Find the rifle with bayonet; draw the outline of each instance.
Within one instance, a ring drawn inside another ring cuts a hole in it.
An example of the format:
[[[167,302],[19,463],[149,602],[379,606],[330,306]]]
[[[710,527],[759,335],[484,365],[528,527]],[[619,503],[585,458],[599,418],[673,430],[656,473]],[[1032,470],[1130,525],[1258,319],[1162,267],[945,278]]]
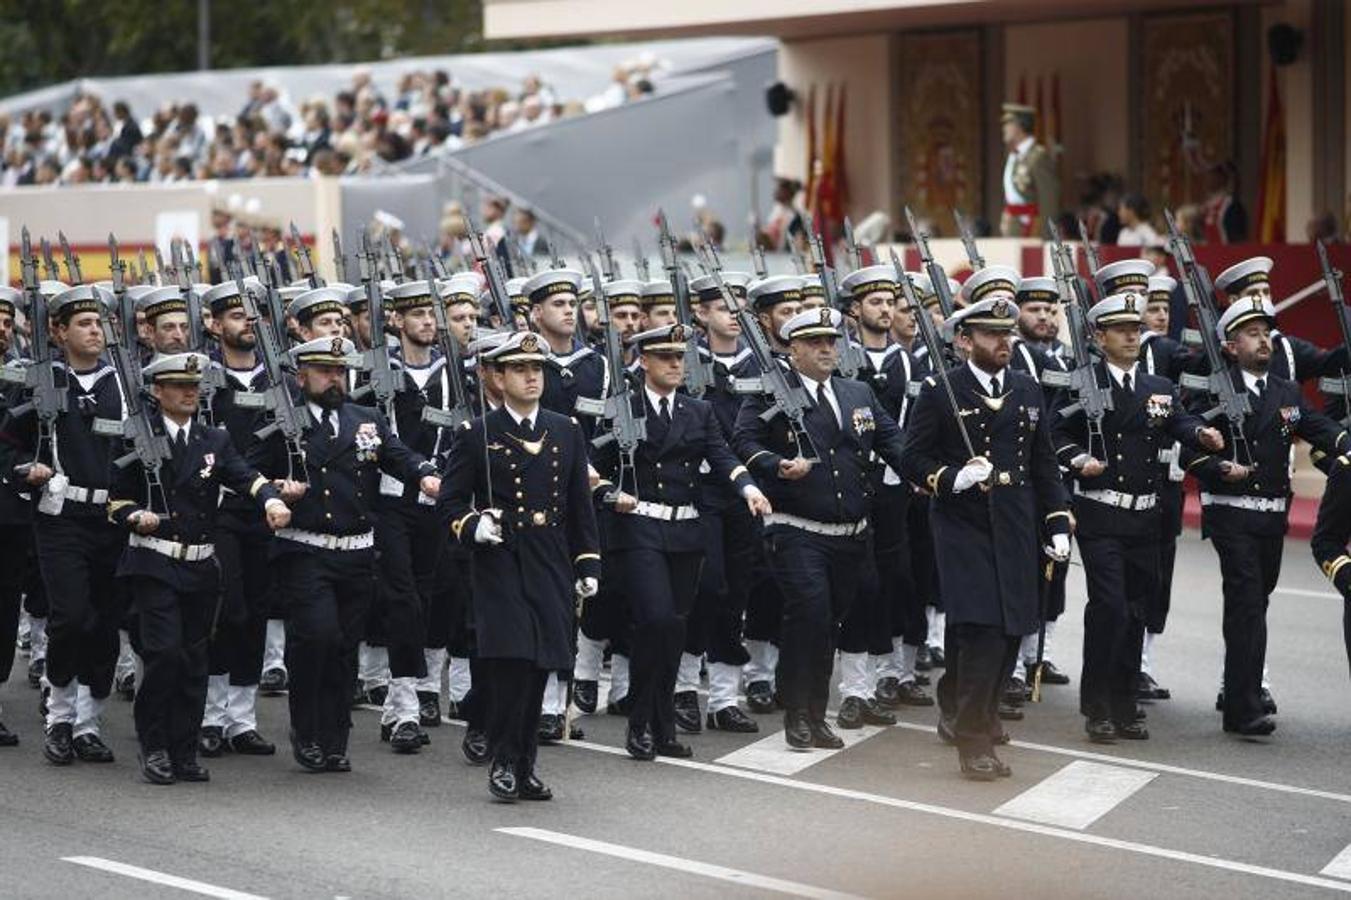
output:
[[[12,408],[11,413],[19,417],[33,411],[37,421],[37,438],[33,463],[42,461],[44,448],[53,451],[56,420],[68,407],[68,388],[64,383],[59,389],[55,383],[52,348],[49,338],[47,302],[40,289],[37,261],[34,256],[28,227],[24,226],[21,232],[20,258],[22,283],[30,332],[30,363],[22,369],[3,368],[5,380],[24,385],[31,393],[26,401]],[[25,477],[31,462],[16,468],[16,474]]]
[[[1082,410],[1087,422],[1088,439],[1086,449],[1091,457],[1107,463],[1107,450],[1102,425],[1106,412],[1114,409],[1111,388],[1098,385],[1094,361],[1089,349],[1093,341],[1093,330],[1076,296],[1077,275],[1071,249],[1064,243],[1054,222],[1048,219],[1046,223],[1047,236],[1051,246],[1051,257],[1061,305],[1070,327],[1074,357],[1074,367],[1068,372],[1047,368],[1042,374],[1043,383],[1051,386],[1068,388],[1075,395],[1075,402],[1060,411],[1064,417]]]
[[[120,259],[116,237],[111,232],[108,237],[111,276],[118,314],[120,330],[119,334],[124,347],[135,358],[139,345],[134,301],[126,289],[126,263]]]
[[[953,214],[968,261],[974,271],[978,271],[986,267],[986,263],[978,248],[970,223],[960,211],[954,209]]]
[[[920,254],[922,264],[945,319],[950,318],[956,309],[949,287],[947,273],[936,261],[929,246],[927,233],[921,230],[912,210],[907,205],[905,212],[913,238]]]
[[[40,246],[43,258],[44,270],[48,280],[55,281],[61,281],[61,275],[59,267],[54,260],[51,245],[47,238],[44,237],[40,239]]]
[[[820,234],[813,231],[811,238],[811,261],[820,278],[828,307],[843,312],[839,299],[839,291],[834,269],[827,263]],[[837,371],[843,378],[854,379],[866,363],[866,358],[862,349],[851,340],[846,326],[837,342]]]
[[[153,283],[150,274],[144,250],[144,248],[139,248],[137,252],[138,272],[137,278],[140,285],[147,286]]]
[[[425,405],[422,411],[422,420],[435,426],[455,430],[474,419],[474,411],[470,401],[470,395],[465,383],[464,361],[458,338],[451,330],[446,310],[446,304],[441,297],[436,279],[446,280],[449,276],[441,260],[428,248],[428,258],[431,275],[428,279],[428,289],[431,293],[433,313],[436,324],[438,342],[444,358],[450,397],[448,410]]]
[[[290,233],[293,249],[300,273],[307,280],[312,289],[322,287],[325,282],[317,275],[309,248],[304,242],[295,222],[290,222]]]
[[[641,241],[636,235],[634,238],[634,262],[636,277],[645,282],[651,280],[651,276],[649,262],[646,256]]]
[[[765,258],[758,240],[758,229],[752,226],[749,232],[749,254],[753,272],[757,278],[762,279],[768,277],[768,270]]]
[[[71,286],[83,284],[83,279],[78,257],[74,252],[63,231],[59,231],[58,236],[64,259]]]
[[[733,390],[738,393],[763,393],[772,400],[760,417],[767,421],[780,414],[786,417],[798,450],[798,455],[814,463],[820,458],[805,426],[805,414],[812,404],[803,387],[790,383],[785,369],[774,354],[758,319],[747,304],[742,303],[722,279],[721,267],[707,245],[701,244],[696,248],[706,270],[712,278],[728,310],[734,314],[760,371],[759,376],[752,378],[734,378]]]
[[[268,316],[281,342],[279,346],[284,352],[289,345],[285,305],[280,294],[280,272],[260,256],[256,244],[251,250],[250,256],[252,268],[263,287]]]
[[[177,277],[177,284],[186,302],[189,331],[189,350],[206,354],[208,349],[201,299],[191,279],[191,268],[182,255],[191,252],[186,242],[175,239],[171,244],[171,257]],[[224,370],[208,357],[208,365],[202,375],[199,390],[198,419],[205,425],[214,427],[214,393],[225,386]]]
[[[154,252],[156,263],[156,279],[159,286],[166,286],[176,281],[176,275],[165,264],[163,256],[160,248],[156,245]]]
[[[595,224],[597,243],[597,251],[600,257],[602,274],[606,283],[619,278],[621,273],[614,257],[612,248],[607,241],[599,217],[596,217]],[[601,283],[597,282],[596,289],[599,293]]]
[[[1078,230],[1083,247],[1086,261],[1089,269],[1090,276],[1095,277],[1101,266],[1100,258],[1083,219],[1078,219],[1077,224]]]
[[[209,275],[205,277],[198,259],[195,254],[192,243],[185,240],[183,244],[184,261],[189,279],[191,283],[205,283],[209,281]]]
[[[1349,357],[1340,375],[1320,378],[1319,389],[1326,394],[1342,397],[1344,409],[1343,424],[1351,424],[1351,372],[1347,371],[1351,364],[1351,311],[1346,304],[1342,288],[1343,273],[1332,265],[1325,243],[1318,239],[1316,246],[1325,287],[1329,296],[1342,338],[1343,350]]]
[[[394,422],[393,397],[402,388],[403,378],[391,367],[382,295],[379,282],[377,254],[367,235],[363,234],[361,250],[358,255],[362,282],[365,289],[370,320],[370,347],[365,353],[366,382],[351,393],[351,397],[356,402],[370,395],[389,421]]]
[[[846,216],[843,223],[843,232],[846,260],[851,272],[863,267],[862,253],[856,242],[850,218]]]
[[[494,310],[500,319],[500,327],[513,331],[517,330],[515,316],[512,310],[506,283],[495,255],[489,249],[483,234],[476,227],[472,219],[466,211],[467,236],[474,259],[480,264]]]
[[[695,333],[688,279],[678,260],[676,239],[670,231],[664,211],[658,210],[658,247],[664,269],[671,284],[675,300],[677,319],[691,334]],[[702,398],[707,389],[715,383],[716,377],[712,360],[704,360],[697,342],[691,339],[684,353],[685,366],[684,385],[687,392],[697,398]]]
[[[790,234],[787,241],[796,274],[801,275],[807,274],[810,270],[801,248],[795,238]]]
[[[1209,368],[1208,377],[1184,373],[1178,381],[1183,388],[1208,391],[1218,401],[1216,406],[1202,415],[1207,422],[1223,414],[1228,422],[1234,462],[1249,467],[1252,461],[1243,427],[1246,417],[1252,410],[1247,391],[1238,391],[1232,382],[1227,362],[1223,354],[1217,329],[1218,317],[1214,303],[1214,286],[1206,269],[1196,260],[1190,240],[1180,232],[1172,212],[1165,210],[1165,217],[1168,225],[1170,250],[1179,267],[1182,285],[1189,305],[1195,310],[1199,332]]]
[[[351,284],[347,258],[343,251],[340,234],[337,228],[332,228],[332,239],[334,254],[335,270],[340,281],[344,283]]]

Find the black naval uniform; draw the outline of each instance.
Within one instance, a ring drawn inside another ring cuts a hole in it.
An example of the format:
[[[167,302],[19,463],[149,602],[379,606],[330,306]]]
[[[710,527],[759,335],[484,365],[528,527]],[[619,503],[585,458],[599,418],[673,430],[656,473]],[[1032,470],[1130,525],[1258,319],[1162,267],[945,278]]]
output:
[[[308,486],[302,498],[294,503],[291,526],[278,532],[271,551],[277,567],[277,586],[287,606],[287,662],[293,750],[305,768],[345,767],[357,646],[375,591],[374,508],[381,472],[401,480],[436,474],[434,465],[406,447],[389,429],[380,412],[346,402],[327,416],[315,415],[303,438]],[[280,431],[254,446],[251,460],[268,477],[288,477],[288,455]]]
[[[1067,417],[1053,413],[1053,437],[1060,464],[1072,472],[1077,541],[1082,555],[1088,590],[1079,710],[1092,723],[1112,722],[1118,736],[1148,736],[1136,722],[1136,685],[1147,612],[1155,601],[1158,577],[1161,508],[1159,486],[1165,476],[1158,465],[1159,451],[1177,441],[1199,450],[1196,435],[1204,423],[1183,408],[1176,388],[1168,379],[1147,373],[1139,364],[1124,372],[1099,361],[1093,366],[1097,383],[1110,389],[1114,404],[1101,421],[1104,446],[1092,446],[1107,469],[1093,478],[1078,474],[1076,464],[1090,453],[1088,422],[1081,409]],[[1099,740],[1111,737],[1100,725]]]
[[[598,398],[606,397],[610,375],[604,357],[585,344],[577,343],[571,353],[551,355],[544,367],[545,376],[543,393],[539,404],[545,409],[570,417],[576,417],[575,410],[577,397]],[[595,420],[590,417],[577,417],[585,435],[589,438],[595,432]]]
[[[763,395],[747,397],[737,417],[734,447],[770,500],[775,512],[765,520],[766,557],[784,599],[777,683],[790,742],[807,730],[806,741],[828,746],[838,740],[824,727],[837,628],[855,600],[868,553],[867,534],[874,454],[899,472],[901,461],[901,431],[866,383],[833,377],[807,391],[814,401],[803,422],[820,460],[798,481],[784,481],[778,474],[779,463],[800,455],[787,420],[782,414],[767,421],[761,418],[773,400]],[[807,387],[800,375],[792,374],[789,381]],[[838,417],[828,400],[832,392],[839,410]],[[822,406],[820,388],[828,388]],[[823,728],[828,740],[818,740]]]
[[[1337,423],[1306,405],[1298,384],[1267,372],[1259,396],[1249,390],[1240,369],[1235,364],[1228,373],[1237,391],[1247,392],[1253,409],[1242,425],[1253,467],[1247,479],[1233,484],[1221,478],[1221,462],[1233,458],[1232,438],[1226,433],[1227,453],[1213,454],[1184,451],[1185,468],[1202,482],[1202,534],[1211,541],[1220,559],[1224,604],[1223,628],[1225,644],[1223,707],[1225,730],[1243,731],[1262,718],[1261,680],[1266,650],[1266,609],[1278,579],[1288,518],[1287,509],[1290,496],[1289,451],[1295,434],[1330,456],[1342,453],[1346,436]]]
[[[570,418],[540,407],[529,430],[502,406],[475,421],[455,438],[440,495],[442,514],[456,539],[473,552],[474,615],[478,656],[486,688],[488,740],[495,767],[510,767],[519,783],[532,775],[537,751],[539,710],[549,672],[569,669],[572,663],[576,579],[600,576],[600,558],[595,516],[588,480],[587,443],[580,426]],[[502,509],[503,543],[495,545],[475,543],[480,509]]]
[[[946,621],[946,669],[936,691],[945,726],[950,728],[963,758],[990,755],[1002,682],[1012,669],[1021,639],[1039,627],[1039,587],[1036,566],[1043,536],[1069,533],[1066,495],[1052,447],[1041,385],[1008,367],[997,375],[1000,385],[992,397],[967,363],[948,371],[958,408],[955,412],[934,376],[926,379],[908,420],[902,474],[931,493],[931,523]],[[956,414],[962,415],[976,453],[988,457],[994,469],[987,491],[977,486],[955,493],[954,482],[970,456],[957,427]]]
[[[675,743],[674,692],[678,667],[685,642],[686,619],[694,604],[704,557],[704,533],[699,521],[700,465],[707,460],[710,478],[741,493],[753,482],[727,446],[711,403],[676,393],[659,398],[657,406],[644,386],[642,390],[648,437],[639,443],[634,459],[634,483],[622,487],[638,499],[640,507],[628,514],[607,510],[607,572],[616,591],[629,603],[632,643],[628,717],[630,737],[649,731],[657,750]],[[617,479],[618,453],[613,441],[597,452],[593,463],[604,479],[596,490],[603,495],[613,488],[610,479]]]
[[[34,545],[32,492],[7,467],[0,471],[0,686],[7,682],[14,663],[21,605],[27,605],[31,616],[35,600],[41,600]],[[0,747],[17,743],[18,738],[6,728],[0,716]],[[0,405],[8,409],[10,399],[21,394],[18,389],[0,392]],[[25,592],[30,595],[28,603],[24,601]]]
[[[1328,477],[1311,541],[1312,553],[1322,572],[1340,593],[1344,601],[1344,640],[1349,664],[1351,664],[1351,556],[1348,552],[1348,543],[1351,539],[1351,459],[1346,454],[1329,458],[1327,468]]]
[[[135,609],[144,674],[136,696],[134,713],[138,738],[144,759],[157,752],[166,752],[178,776],[195,767],[198,734],[206,695],[209,634],[221,594],[221,568],[213,556],[222,487],[227,487],[238,497],[249,496],[255,505],[255,517],[269,499],[277,499],[277,490],[244,462],[227,431],[193,421],[179,429],[166,421],[165,426],[173,457],[161,467],[160,477],[168,510],[160,508],[160,498],[151,496],[143,467],[133,464],[115,473],[107,516],[122,529],[133,531],[118,567],[118,577],[127,580]],[[143,510],[159,515],[159,527],[148,536],[135,533],[132,517]]]

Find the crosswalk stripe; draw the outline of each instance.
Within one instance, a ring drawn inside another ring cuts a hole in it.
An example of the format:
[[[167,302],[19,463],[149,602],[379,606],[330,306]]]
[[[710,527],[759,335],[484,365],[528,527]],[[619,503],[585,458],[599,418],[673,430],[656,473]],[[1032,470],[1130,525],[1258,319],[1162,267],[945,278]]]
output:
[[[795,751],[788,748],[783,729],[764,738],[718,758],[715,763],[783,775],[793,775],[848,749],[882,731],[881,727],[865,726],[859,729],[836,731],[845,744],[844,749],[834,750],[813,749],[809,751]]]
[[[1071,763],[994,810],[993,814],[1080,830],[1085,829],[1157,777],[1155,773],[1079,760]]]
[[[1348,845],[1326,866],[1321,870],[1320,874],[1338,878],[1351,880],[1351,845]]]
[[[223,900],[266,900],[265,897],[153,870],[99,857],[85,856],[61,857],[64,862],[71,863],[135,879]]]

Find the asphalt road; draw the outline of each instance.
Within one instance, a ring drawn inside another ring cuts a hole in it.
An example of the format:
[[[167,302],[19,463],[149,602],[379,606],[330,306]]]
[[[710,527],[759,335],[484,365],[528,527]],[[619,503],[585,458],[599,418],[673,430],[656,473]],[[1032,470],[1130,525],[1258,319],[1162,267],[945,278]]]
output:
[[[760,736],[699,735],[693,761],[633,762],[622,752],[623,721],[612,717],[585,717],[586,741],[542,751],[540,773],[557,794],[553,803],[504,805],[489,802],[485,769],[466,766],[458,750],[461,728],[448,724],[433,731],[433,745],[414,757],[395,757],[379,742],[377,714],[357,711],[351,775],[306,775],[286,756],[211,760],[212,783],[153,788],[137,778],[129,704],[112,700],[104,731],[119,760],[111,766],[50,767],[41,757],[35,693],[20,679],[0,687],[6,722],[22,734],[22,746],[0,752],[0,897],[111,898],[564,897],[862,896],[867,897],[1302,897],[1351,892],[1351,782],[1346,754],[1351,717],[1340,600],[1332,596],[1302,543],[1288,543],[1283,580],[1271,603],[1269,660],[1281,727],[1271,739],[1247,741],[1223,734],[1213,706],[1222,652],[1217,568],[1211,547],[1188,535],[1180,549],[1172,617],[1158,654],[1158,676],[1175,698],[1149,707],[1150,741],[1103,748],[1084,739],[1075,686],[1048,688],[1044,700],[1010,728],[1016,743],[1000,752],[1015,775],[992,785],[962,781],[953,751],[936,740],[933,709],[905,712],[902,727],[866,731],[840,753],[787,754],[776,716],[760,717]],[[1078,676],[1082,572],[1071,571],[1070,606],[1052,652],[1063,669]],[[281,741],[286,731],[284,699],[260,700],[263,732]]]

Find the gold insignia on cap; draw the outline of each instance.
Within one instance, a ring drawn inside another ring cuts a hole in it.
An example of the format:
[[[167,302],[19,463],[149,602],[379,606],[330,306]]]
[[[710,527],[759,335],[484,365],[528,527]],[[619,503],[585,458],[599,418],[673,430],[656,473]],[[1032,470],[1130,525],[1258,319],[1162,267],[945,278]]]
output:
[[[196,374],[199,370],[199,365],[197,357],[194,355],[189,355],[185,363],[185,372],[189,374]]]
[[[1263,303],[1262,298],[1255,296],[1251,298],[1252,303],[1252,307],[1255,312],[1263,312]]]
[[[1133,293],[1127,293],[1124,295],[1125,311],[1132,313],[1136,311],[1136,295]]]
[[[994,304],[991,310],[993,315],[999,318],[1005,318],[1008,314],[1008,301],[1004,299],[999,299]]]
[[[670,340],[674,342],[683,342],[687,340],[685,328],[683,325],[677,324],[672,329],[670,333]]]
[[[824,326],[833,326],[831,311],[829,308],[823,307],[820,311],[820,324]]]
[[[335,337],[332,341],[330,351],[332,355],[339,356],[343,355],[343,339],[339,337]]]
[[[519,348],[522,352],[529,353],[534,353],[538,351],[538,340],[536,336],[532,334],[527,334],[521,341]]]

